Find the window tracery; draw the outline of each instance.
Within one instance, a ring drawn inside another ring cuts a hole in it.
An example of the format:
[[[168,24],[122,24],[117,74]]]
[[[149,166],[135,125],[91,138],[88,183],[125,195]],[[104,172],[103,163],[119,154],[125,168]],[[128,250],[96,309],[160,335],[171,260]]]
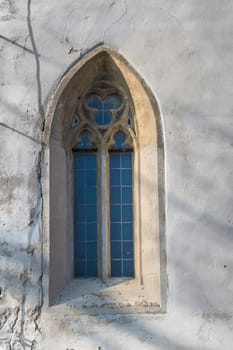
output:
[[[92,88],[87,91],[80,99],[72,121],[72,127],[80,126],[84,122],[96,128],[99,132],[106,131],[109,127],[119,125],[117,126],[123,125],[134,130],[132,107],[130,104],[129,99],[125,91],[119,85],[107,80],[99,80],[94,83]]]

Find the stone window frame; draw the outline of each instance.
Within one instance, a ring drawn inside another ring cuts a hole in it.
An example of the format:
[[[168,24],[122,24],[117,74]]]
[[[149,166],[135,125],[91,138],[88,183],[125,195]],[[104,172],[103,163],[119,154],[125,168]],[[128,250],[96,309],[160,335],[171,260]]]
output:
[[[164,148],[161,115],[158,103],[145,81],[141,78],[122,56],[105,46],[100,46],[89,52],[83,57],[66,73],[58,84],[48,106],[43,138],[44,144],[44,170],[42,175],[43,203],[44,280],[45,303],[48,307],[58,309],[68,305],[81,314],[126,313],[153,313],[166,311],[166,292],[167,288],[166,273],[165,210]],[[116,282],[111,281],[106,285],[99,281],[78,281],[73,279],[72,262],[70,255],[72,251],[72,205],[68,198],[72,191],[72,163],[69,147],[71,140],[63,130],[69,130],[74,113],[75,97],[71,92],[77,85],[74,78],[79,75],[79,81],[84,82],[85,75],[95,65],[90,76],[100,69],[102,60],[112,61],[113,71],[118,69],[132,99],[135,110],[135,124],[138,131],[138,143],[135,143],[135,158],[134,181],[137,185],[135,186],[134,201],[136,217],[135,222],[135,250],[136,270],[135,279],[129,282],[121,281]],[[57,168],[64,175],[61,183],[51,175],[54,163],[58,163]],[[61,210],[66,210],[61,227],[53,207],[54,202]],[[63,192],[57,202],[52,197],[58,188]],[[64,244],[61,255],[56,261],[56,250]],[[62,230],[61,238],[55,235],[56,227]],[[67,222],[69,229],[65,229]],[[70,110],[66,112],[69,105]],[[56,239],[60,240],[59,245]],[[70,288],[66,288],[69,283]]]

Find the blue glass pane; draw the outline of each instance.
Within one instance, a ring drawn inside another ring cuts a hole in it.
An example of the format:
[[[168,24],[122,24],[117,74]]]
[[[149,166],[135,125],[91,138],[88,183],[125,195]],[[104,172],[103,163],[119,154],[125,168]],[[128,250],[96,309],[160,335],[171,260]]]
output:
[[[130,169],[131,170],[125,169],[123,169],[122,172],[122,185],[126,185],[127,186],[132,185],[132,170]]]
[[[128,242],[123,241],[123,253],[124,259],[132,259],[133,257],[133,243],[132,241]]]
[[[115,94],[114,94],[107,96],[107,97],[104,101],[104,107],[105,109],[114,110],[119,109],[122,103],[122,99],[119,95]]]
[[[96,171],[94,170],[89,170],[88,168],[88,173],[87,171],[85,175],[86,175],[85,179],[87,183],[87,187],[96,186]]]
[[[97,275],[97,260],[93,260],[93,261],[90,260],[86,262],[86,277],[96,277]]]
[[[122,212],[122,222],[132,222],[133,218],[132,211],[132,205],[124,205],[122,209],[123,209]]]
[[[79,223],[78,230],[78,234],[79,235],[75,236],[75,240],[77,243],[77,240],[84,241],[85,241],[86,235],[86,225],[84,224]]]
[[[111,204],[120,204],[121,202],[121,191],[119,191],[119,187],[112,187],[111,190]]]
[[[118,131],[115,135],[114,137],[115,143],[112,147],[112,149],[125,149],[126,145],[125,147],[126,136],[122,131]]]
[[[134,274],[134,261],[132,260],[124,260],[123,263],[123,275],[126,277],[132,277]]]
[[[122,255],[122,252],[121,241],[113,241],[112,239],[111,246],[111,258],[112,260],[117,259],[121,259]]]
[[[80,154],[78,161],[74,162],[74,171],[78,170],[79,169],[84,169],[85,165],[85,156],[84,154]]]
[[[120,186],[120,171],[115,169],[111,169],[110,167],[110,174],[111,182],[111,186]]]
[[[87,223],[85,229],[86,227],[86,240],[89,241],[95,241],[97,236],[97,226],[95,222]]]
[[[88,223],[92,222],[96,222],[97,217],[96,213],[97,215],[96,205],[88,205],[85,207],[86,213],[86,222]]]
[[[121,131],[116,132],[116,133],[114,136],[114,145],[110,148],[113,150],[131,150],[133,145],[129,144],[129,140],[131,144],[132,142],[130,135],[127,136],[124,132],[120,130]],[[127,167],[132,167],[132,164],[128,163],[128,159],[126,158],[124,161],[124,166],[127,165]]]
[[[88,242],[87,245],[87,259],[94,260],[96,261],[97,259],[97,242]]]
[[[97,276],[97,209],[96,192],[97,194],[96,185],[96,153],[83,153],[75,152],[74,155],[74,246],[75,276],[78,277],[84,277]]]
[[[86,211],[84,206],[77,206],[75,209],[75,223],[77,224],[79,222],[85,222]]]
[[[115,94],[112,94],[103,98],[95,94],[94,94],[87,96],[87,106],[91,109],[95,111],[95,119],[97,124],[101,125],[105,125],[111,122],[112,118],[112,112],[115,111],[120,108],[120,107],[122,103],[122,99],[119,95]]]
[[[92,108],[93,109],[102,109],[103,103],[102,99],[97,95],[93,94],[91,95],[89,95],[87,99],[87,103],[88,107]]]
[[[111,276],[113,277],[117,277],[122,276],[122,261],[120,260],[113,260],[112,258],[111,263]]]
[[[120,167],[120,158],[118,154],[116,153],[112,153],[110,159],[110,169],[119,169]]]
[[[93,142],[92,144],[92,139],[91,134],[87,131],[86,130],[84,131],[80,134],[80,142],[76,145],[74,149],[93,149],[94,147]]]
[[[90,170],[92,169],[96,170],[96,154],[94,153],[89,153],[87,158],[86,154],[80,154],[81,157],[85,157],[85,171],[86,169]]]
[[[125,169],[132,169],[132,155],[129,151],[128,153],[125,153],[121,160],[122,166]]]
[[[111,223],[112,222],[121,222],[121,205],[111,205],[110,212]]]
[[[78,241],[77,244],[77,246],[79,253],[78,259],[85,259],[86,253],[86,246],[85,242],[82,242]]]
[[[110,152],[110,205],[111,239],[111,276],[121,276],[134,277],[134,255],[133,232],[133,223],[132,182],[132,158],[133,154],[131,152],[117,153]]]
[[[75,191],[76,189],[78,193],[79,189],[79,188],[83,188],[85,186],[86,180],[86,174],[84,169],[84,171],[82,170],[77,170],[76,173],[76,175],[79,180],[75,189]]]
[[[104,98],[101,97],[95,94],[92,94],[87,97],[87,103],[88,107],[92,109],[103,110],[115,110],[120,108],[122,103],[122,99],[120,95],[114,94],[109,95]]]
[[[131,204],[132,202],[132,187],[126,187],[126,186],[122,188],[122,202],[125,204]]]
[[[85,198],[86,196],[86,201],[90,204],[96,204],[96,199],[97,201],[96,194],[96,187],[95,186],[87,188],[86,194]]]
[[[84,192],[82,190],[80,193],[78,186],[75,190],[75,199],[78,195],[79,200],[79,204],[84,204],[86,201],[86,197]]]
[[[123,223],[122,226],[123,236],[123,240],[133,240],[132,224],[133,223]]]
[[[81,261],[76,261],[75,266],[75,276],[84,276],[86,272],[86,264],[84,260],[79,260]]]
[[[102,110],[103,111],[98,111],[95,116],[96,123],[100,125],[105,125],[109,123],[110,123],[110,122],[112,118],[112,116],[110,112]]]
[[[121,240],[121,232],[122,224],[120,223],[111,223],[111,240],[113,241],[117,240]],[[131,230],[131,227],[130,228]]]

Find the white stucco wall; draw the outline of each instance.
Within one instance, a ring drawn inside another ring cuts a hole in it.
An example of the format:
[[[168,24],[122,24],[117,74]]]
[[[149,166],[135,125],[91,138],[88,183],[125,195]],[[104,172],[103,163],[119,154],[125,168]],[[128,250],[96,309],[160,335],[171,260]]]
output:
[[[231,350],[233,342],[233,282],[232,278],[233,260],[233,203],[232,199],[233,177],[233,123],[232,119],[233,101],[232,87],[233,83],[233,2],[229,0],[149,0],[144,2],[137,0],[96,0],[76,1],[0,0],[0,205],[0,349],[22,349],[93,350],[133,349],[200,350]],[[166,167],[166,235],[168,287],[167,292],[167,313],[162,315],[109,315],[95,317],[55,315],[43,318],[43,297],[41,204],[40,143],[43,112],[56,84],[68,68],[86,51],[102,41],[124,56],[149,85],[160,103],[164,124]]]

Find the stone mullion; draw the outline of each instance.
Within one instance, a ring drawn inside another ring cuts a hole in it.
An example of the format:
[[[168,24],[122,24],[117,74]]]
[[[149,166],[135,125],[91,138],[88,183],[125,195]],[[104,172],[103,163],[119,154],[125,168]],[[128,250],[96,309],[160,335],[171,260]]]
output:
[[[99,181],[98,192],[99,198],[98,203],[99,209],[98,207],[99,217],[99,240],[98,238],[99,244],[99,276],[103,282],[106,282],[109,275],[109,249],[110,251],[109,244],[109,204],[108,206],[109,200],[109,196],[107,182],[108,182],[107,178],[108,170],[108,163],[106,151],[103,144],[101,144],[99,155]]]

